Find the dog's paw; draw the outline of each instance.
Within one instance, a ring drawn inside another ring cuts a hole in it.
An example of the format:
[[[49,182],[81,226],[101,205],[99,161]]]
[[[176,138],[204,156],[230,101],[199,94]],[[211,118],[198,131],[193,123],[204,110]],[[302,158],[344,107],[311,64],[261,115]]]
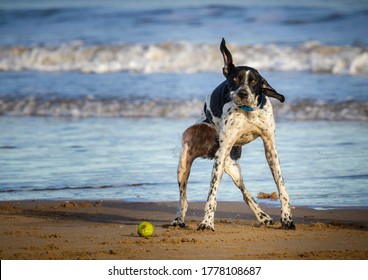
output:
[[[213,231],[215,230],[213,225],[210,225],[206,223],[202,222],[203,223],[200,223],[197,229],[198,231],[200,230],[204,231],[202,230],[208,230]]]
[[[270,220],[265,220],[261,222],[259,222],[259,223],[254,226],[256,227],[260,227],[271,226],[275,224],[274,220],[272,219],[268,219]]]
[[[267,219],[261,222],[261,224],[266,225],[274,225],[275,223],[273,219],[271,218],[269,219]]]
[[[290,221],[286,221],[288,222],[281,221],[282,227],[284,229],[292,230],[296,230],[296,226],[294,224],[292,220]]]
[[[173,222],[172,221],[171,226],[183,228],[186,226],[184,222],[179,218],[175,218]]]
[[[256,216],[259,222],[264,225],[273,225],[274,223],[273,219],[267,214],[265,212],[261,211],[257,213]]]

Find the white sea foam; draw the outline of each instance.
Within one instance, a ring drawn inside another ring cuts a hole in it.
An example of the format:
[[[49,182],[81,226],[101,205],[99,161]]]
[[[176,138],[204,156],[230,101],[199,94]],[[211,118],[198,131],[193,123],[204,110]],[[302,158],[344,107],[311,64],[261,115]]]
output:
[[[203,107],[203,100],[193,100],[189,101],[177,100],[146,99],[138,100],[127,100],[109,99],[105,100],[91,99],[68,99],[44,100],[31,97],[21,99],[13,100],[0,99],[0,115],[22,116],[63,117],[81,118],[96,117],[119,117],[142,118],[150,117],[161,118],[198,118],[201,114]],[[273,107],[276,118],[284,120],[312,120],[347,121],[368,121],[368,102],[358,101],[349,101],[334,103],[318,100],[304,100],[296,102],[289,102],[282,104],[275,102]]]
[[[17,46],[13,47],[0,47],[0,71],[20,71],[25,70],[48,71],[77,71],[85,73],[105,73],[125,71],[144,73],[177,72],[195,73],[200,72],[216,72],[222,64],[222,58],[217,45],[210,44],[174,43],[169,42],[165,43],[145,45],[141,44],[128,44],[97,46],[86,46],[79,42],[73,42],[53,47],[44,46],[30,47]],[[331,46],[323,45],[317,42],[307,42],[297,46],[282,46],[273,44],[245,45],[238,46],[229,44],[235,62],[239,65],[248,65],[261,70],[325,72],[335,74],[349,74],[353,75],[368,74],[368,49],[364,47],[350,46]]]

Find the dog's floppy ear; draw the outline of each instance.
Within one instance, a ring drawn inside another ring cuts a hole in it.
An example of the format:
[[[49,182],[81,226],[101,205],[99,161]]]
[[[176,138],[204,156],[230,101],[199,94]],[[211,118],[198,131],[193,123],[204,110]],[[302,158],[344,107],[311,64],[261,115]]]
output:
[[[220,46],[220,50],[223,56],[224,60],[224,62],[223,73],[226,78],[228,77],[231,71],[234,66],[232,56],[229,50],[227,49],[225,41],[223,37]]]
[[[285,97],[281,94],[278,93],[274,88],[270,86],[266,80],[262,77],[262,89],[265,95],[279,100],[282,104],[285,100]]]

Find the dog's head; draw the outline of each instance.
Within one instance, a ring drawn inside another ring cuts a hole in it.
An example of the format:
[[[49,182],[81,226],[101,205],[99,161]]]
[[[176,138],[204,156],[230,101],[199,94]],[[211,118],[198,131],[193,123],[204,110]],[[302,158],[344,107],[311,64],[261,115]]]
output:
[[[229,50],[227,49],[225,40],[223,38],[219,49],[223,55],[224,61],[223,73],[226,78],[232,98],[237,105],[242,106],[256,106],[260,103],[262,92],[267,96],[272,97],[277,99],[281,102],[285,102],[285,97],[277,92],[274,88],[271,87],[268,83],[259,73],[256,69],[250,67],[244,66],[234,66],[232,56]]]

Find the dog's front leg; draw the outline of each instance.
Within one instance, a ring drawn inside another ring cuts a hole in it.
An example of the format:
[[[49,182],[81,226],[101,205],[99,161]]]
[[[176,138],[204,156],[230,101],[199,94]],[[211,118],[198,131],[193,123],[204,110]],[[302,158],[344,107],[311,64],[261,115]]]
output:
[[[207,229],[210,230],[214,230],[214,215],[216,210],[217,202],[216,198],[218,189],[223,175],[224,169],[224,164],[226,156],[230,151],[231,147],[225,147],[219,149],[215,157],[215,161],[213,167],[211,181],[207,201],[205,208],[205,212],[203,220],[198,226],[198,230],[203,230]]]
[[[281,222],[283,227],[290,229],[296,229],[292,219],[289,196],[286,189],[282,175],[281,170],[280,164],[276,147],[275,142],[275,138],[273,134],[267,137],[263,137],[264,146],[265,150],[266,158],[272,173],[273,177],[278,189],[280,202],[281,202]]]
[[[214,231],[214,215],[216,210],[217,202],[216,198],[220,183],[224,172],[225,160],[229,154],[232,147],[234,143],[230,142],[225,143],[225,138],[220,136],[220,147],[216,154],[213,168],[212,173],[212,177],[209,190],[207,201],[205,208],[205,212],[203,220],[198,226],[198,230],[204,230],[206,229]]]

